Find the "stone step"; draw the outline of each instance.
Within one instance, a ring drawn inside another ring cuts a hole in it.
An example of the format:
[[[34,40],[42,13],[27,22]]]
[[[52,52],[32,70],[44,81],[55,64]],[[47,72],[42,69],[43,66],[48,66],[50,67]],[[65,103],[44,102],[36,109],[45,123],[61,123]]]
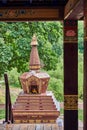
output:
[[[23,109],[27,107],[28,108],[36,107],[35,108],[35,109],[38,108],[55,108],[57,107],[53,104],[49,104],[49,105],[45,103],[40,104],[39,103],[37,107],[36,104],[32,103],[27,104],[27,103],[23,105],[24,104],[17,103],[12,106],[15,108],[21,108],[19,109],[23,108]]]
[[[36,106],[37,103],[16,103],[12,106],[15,107],[31,107],[31,105],[34,106]],[[53,108],[57,107],[52,103],[48,104],[49,103],[38,103],[38,107],[55,107]]]
[[[58,127],[58,125],[56,124],[7,124],[5,125],[0,125],[0,130],[59,130]]]
[[[52,96],[44,95],[46,96],[38,95],[34,95],[33,93],[32,97],[30,94],[22,94],[22,96],[20,96],[20,93],[16,101],[13,106],[13,114],[14,122],[17,123],[38,123],[36,122],[43,123],[52,123],[56,122],[56,120],[58,117],[60,113],[57,110],[56,106],[53,100]]]
[[[16,99],[16,102],[22,102],[26,103],[24,102],[35,103],[46,103],[53,102],[53,100],[52,99],[46,100],[42,99],[44,100],[38,100],[40,99],[36,100],[30,99],[32,100],[26,99]]]
[[[44,97],[45,99],[46,96],[51,97],[51,95],[49,95],[43,94],[45,95],[41,94],[30,94],[22,93],[24,94],[19,94],[20,97],[25,97],[23,96],[28,97],[28,96],[31,97]]]
[[[44,110],[46,111],[42,110],[30,110],[32,111],[28,110],[23,111],[25,110],[13,110],[13,115],[15,124],[16,123],[39,123],[37,122],[42,123],[52,123],[56,122],[56,120],[60,113],[58,111],[54,110]]]
[[[34,110],[33,113],[34,114],[38,113],[37,114],[39,113],[39,115],[41,111],[43,115],[43,113],[45,113],[50,114],[50,113],[54,114],[54,115],[58,113],[58,111],[54,110],[44,110],[46,111],[42,110],[38,111],[39,110]],[[27,111],[23,110],[13,110],[14,113],[18,112],[16,113],[20,112],[18,113],[24,113],[22,114],[27,113],[32,113],[32,110],[25,110]]]
[[[13,109],[15,110],[58,110],[56,108],[52,107],[51,107],[45,106],[47,107],[43,106],[45,107],[32,106],[29,107],[25,106],[18,106]]]
[[[34,96],[29,95],[25,96],[26,95],[22,96],[24,95],[20,96],[19,94],[18,98],[21,99],[49,99],[47,100],[51,99],[51,96],[40,96],[42,95],[38,96],[36,96],[32,95]]]
[[[16,103],[12,106],[17,105],[36,105],[34,106],[38,105],[42,105],[46,106],[44,105],[49,106],[54,105],[54,103],[52,102],[47,103],[49,102],[41,102],[43,103],[37,102],[14,102]]]

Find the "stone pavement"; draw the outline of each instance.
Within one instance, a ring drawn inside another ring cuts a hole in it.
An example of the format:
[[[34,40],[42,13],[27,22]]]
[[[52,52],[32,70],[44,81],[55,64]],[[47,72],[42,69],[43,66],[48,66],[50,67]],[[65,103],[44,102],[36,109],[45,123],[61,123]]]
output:
[[[59,129],[57,124],[7,124],[5,125],[0,125],[0,130],[61,130]]]
[[[52,125],[48,124],[10,124],[8,125],[0,125],[0,130],[64,130],[64,128],[62,127],[58,127],[57,125],[53,124]],[[78,130],[83,130],[82,126],[81,128],[80,126]]]

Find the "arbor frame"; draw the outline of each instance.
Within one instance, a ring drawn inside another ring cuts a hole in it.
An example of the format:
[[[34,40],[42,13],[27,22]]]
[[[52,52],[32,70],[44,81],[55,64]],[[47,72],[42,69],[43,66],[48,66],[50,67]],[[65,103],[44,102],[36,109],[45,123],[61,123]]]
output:
[[[33,7],[35,8],[29,7],[31,8],[25,7],[13,7],[7,8],[9,7],[3,7],[5,8],[0,7],[0,21],[6,21],[4,22],[12,21],[10,22],[19,21],[49,21],[47,20],[55,21],[62,20],[64,24],[64,66],[64,129],[76,130],[78,130],[78,53],[78,33],[77,29],[78,25],[77,24],[78,20],[84,20],[85,25],[84,34],[85,32],[84,41],[84,83],[84,130],[86,130],[87,126],[87,0],[69,0],[66,5],[65,7],[53,7],[55,8],[49,7]],[[75,24],[75,26],[70,25],[70,23]],[[71,103],[72,101],[72,105]]]

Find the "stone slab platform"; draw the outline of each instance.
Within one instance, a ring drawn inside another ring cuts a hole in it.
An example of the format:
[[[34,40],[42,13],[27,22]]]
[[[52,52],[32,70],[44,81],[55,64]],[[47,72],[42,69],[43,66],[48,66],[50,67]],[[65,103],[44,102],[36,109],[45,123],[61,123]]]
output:
[[[8,124],[4,125],[0,125],[0,130],[59,130],[58,125],[56,124]]]

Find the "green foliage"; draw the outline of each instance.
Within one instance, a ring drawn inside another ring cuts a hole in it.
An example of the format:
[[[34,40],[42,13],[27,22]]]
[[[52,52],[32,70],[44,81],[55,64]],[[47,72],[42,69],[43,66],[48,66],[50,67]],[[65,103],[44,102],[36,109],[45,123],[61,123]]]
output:
[[[57,100],[62,101],[63,101],[63,84],[61,79],[51,78],[49,84],[49,89],[47,90],[51,90],[54,94]]]
[[[83,37],[84,39],[84,34],[83,21],[79,21],[78,24],[78,44],[79,42],[78,47],[80,53],[83,53],[84,45],[83,46],[84,41]]]
[[[60,62],[57,66],[57,69],[56,70],[52,70],[48,71],[49,74],[51,78],[50,79],[48,89],[49,90],[53,91],[54,94],[57,100],[62,101],[63,101],[63,65],[61,60],[61,64]]]
[[[28,63],[30,52],[30,48],[31,50],[30,43],[33,35],[35,32],[38,38],[40,59],[44,63],[44,67],[46,70],[55,69],[56,69],[57,59],[58,55],[61,55],[62,53],[62,47],[57,43],[61,43],[62,39],[62,24],[59,22],[21,22],[9,23],[0,22],[0,65],[1,63],[0,70],[0,74],[4,74],[2,73],[7,70],[11,70],[13,68],[18,68],[18,71],[21,72],[28,71]],[[58,40],[61,39],[60,41]],[[55,47],[56,45],[56,49]]]
[[[64,109],[62,108],[60,108],[60,114],[63,115],[64,115]]]
[[[79,98],[82,99],[83,99],[83,55],[81,54],[79,54],[79,58],[78,71],[78,88]]]
[[[78,24],[78,94],[80,99],[83,99],[83,56],[84,46],[83,42],[84,44],[84,32],[83,21],[79,21]]]
[[[52,51],[52,45],[49,43],[48,43],[42,47],[41,50],[42,50],[40,54],[40,58],[42,56],[41,60],[42,60],[44,65],[44,69],[47,70],[56,69],[56,67],[58,60],[57,55],[53,49]]]
[[[7,72],[8,73],[9,83],[10,85],[16,87],[20,87],[19,77],[20,75],[17,70],[17,68],[13,68],[12,70]]]
[[[5,72],[8,68],[9,63],[13,54],[11,50],[11,47],[5,44],[5,42],[3,38],[0,38],[0,77],[3,72],[4,74],[4,70]]]

